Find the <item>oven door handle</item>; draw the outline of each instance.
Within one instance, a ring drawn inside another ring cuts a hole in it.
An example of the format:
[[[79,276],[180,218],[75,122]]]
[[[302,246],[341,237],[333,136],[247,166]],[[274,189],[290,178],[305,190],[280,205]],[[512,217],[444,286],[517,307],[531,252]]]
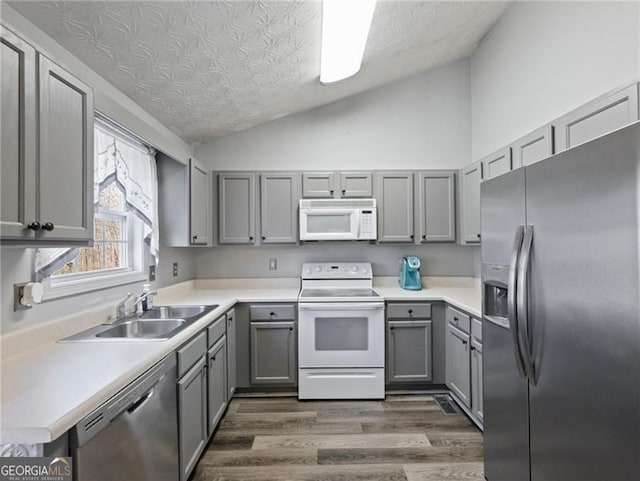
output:
[[[321,302],[323,303],[299,303],[299,309],[302,310],[325,311],[346,310],[380,310],[384,309],[384,303],[382,302],[371,303],[365,302],[351,302],[327,303]]]

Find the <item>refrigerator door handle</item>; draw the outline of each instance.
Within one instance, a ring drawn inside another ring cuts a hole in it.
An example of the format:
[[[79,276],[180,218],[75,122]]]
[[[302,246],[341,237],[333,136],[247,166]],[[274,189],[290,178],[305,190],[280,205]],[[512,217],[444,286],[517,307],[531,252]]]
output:
[[[520,349],[523,356],[525,370],[530,383],[535,386],[537,382],[534,365],[531,352],[531,346],[529,333],[528,304],[529,273],[531,254],[533,239],[533,225],[528,225],[525,229],[525,231],[520,258],[518,262],[517,285],[517,307],[516,307],[519,331]]]
[[[516,230],[510,262],[508,278],[507,317],[513,340],[514,355],[518,370],[523,377],[526,377],[526,373],[522,354],[520,350],[518,322],[516,304],[518,261],[524,235],[524,225],[519,225]]]

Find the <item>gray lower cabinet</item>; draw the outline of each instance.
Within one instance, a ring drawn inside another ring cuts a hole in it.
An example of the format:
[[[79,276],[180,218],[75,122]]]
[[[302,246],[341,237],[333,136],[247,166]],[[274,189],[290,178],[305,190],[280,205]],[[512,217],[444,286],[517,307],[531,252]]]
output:
[[[512,167],[511,148],[507,147],[485,157],[481,161],[483,168],[483,179],[488,180],[508,172],[511,171]]]
[[[473,414],[477,417],[480,422],[483,422],[483,364],[482,343],[474,338],[471,342],[471,407]]]
[[[373,194],[372,172],[355,172],[339,172],[340,182],[340,196],[343,198],[371,198]]]
[[[218,212],[219,232],[219,244],[253,244],[255,240],[255,174],[243,172],[235,173],[226,172],[219,174],[218,192],[219,198]]]
[[[335,189],[335,176],[334,172],[310,172],[302,174],[302,197],[307,198],[330,198],[334,197]]]
[[[261,173],[260,178],[260,226],[262,243],[298,243],[298,201],[299,197],[298,184],[298,173]]]
[[[226,336],[223,336],[207,352],[208,370],[208,435],[211,436],[221,419],[227,405],[227,381]]]
[[[204,449],[208,440],[207,399],[207,366],[206,359],[203,355],[197,362],[178,382],[179,432],[180,481],[186,481],[196,465],[200,456]]]
[[[194,158],[190,159],[190,210],[190,243],[194,245],[205,245],[209,243],[210,221],[209,202],[210,204],[210,180],[208,168]]]
[[[226,333],[227,343],[226,347],[227,353],[227,401],[229,401],[233,396],[235,392],[237,384],[237,370],[236,347],[236,336],[237,328],[235,316],[235,312],[233,309],[227,312],[226,317],[227,326]]]
[[[31,223],[36,221],[36,130],[36,50],[4,27],[0,25],[0,83],[2,107],[1,112],[2,140],[0,150],[0,239],[28,240],[35,238],[35,231],[27,228]]]
[[[250,327],[251,349],[251,384],[295,384],[297,368],[296,357],[296,334],[294,321],[267,321],[265,322],[251,322]]]
[[[469,347],[470,335],[448,323],[446,335],[446,384],[453,393],[456,394],[459,400],[468,407],[471,407],[471,380]]]
[[[547,125],[515,141],[511,146],[513,157],[513,169],[531,164],[544,159],[552,155],[554,151],[553,126]]]
[[[461,185],[462,223],[462,241],[465,243],[476,243],[480,242],[481,233],[480,212],[480,187],[483,177],[483,172],[482,163],[478,161],[461,170]]]
[[[389,242],[414,242],[414,176],[413,172],[392,171],[376,172],[376,193],[378,216],[378,241],[382,243]]]
[[[389,320],[387,324],[387,383],[429,382],[432,380],[432,320]]]
[[[420,229],[420,242],[454,242],[456,235],[455,223],[456,218],[455,199],[455,173],[450,172],[420,172],[419,177],[419,193],[420,203],[419,207]]]
[[[606,94],[571,112],[554,122],[556,141],[556,152],[560,152],[608,133],[631,123],[639,119],[639,108],[638,83]]]
[[[93,239],[93,111],[93,92],[90,87],[33,48],[3,26],[0,32],[0,52],[2,111],[1,186],[0,237],[5,241],[26,245],[34,243],[42,245],[85,245]]]

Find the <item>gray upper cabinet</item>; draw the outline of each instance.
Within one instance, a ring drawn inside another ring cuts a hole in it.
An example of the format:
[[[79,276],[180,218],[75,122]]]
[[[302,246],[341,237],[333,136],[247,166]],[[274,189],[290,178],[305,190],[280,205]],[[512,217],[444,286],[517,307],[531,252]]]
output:
[[[251,384],[294,384],[296,380],[296,334],[294,321],[275,322],[267,321],[265,322],[251,322],[250,328],[251,332]]]
[[[630,86],[604,95],[573,111],[554,122],[556,139],[556,153],[588,141],[622,127],[639,119],[638,92],[638,83]]]
[[[340,195],[344,198],[369,198],[373,196],[372,173],[370,172],[339,172],[340,180]]]
[[[33,238],[36,232],[27,227],[37,220],[35,207],[36,195],[35,169],[36,163],[36,94],[35,90],[36,52],[32,47],[0,25],[0,83],[2,108],[1,113],[2,139],[0,153],[1,157],[0,184],[0,236],[3,240],[8,239],[19,240]]]
[[[508,172],[512,169],[511,149],[507,147],[487,156],[481,160],[483,167],[483,179],[488,180]]]
[[[219,244],[253,244],[255,239],[255,173],[220,173],[219,178],[219,185],[218,189],[219,199]]]
[[[1,32],[1,92],[2,98],[1,203],[0,234],[3,241],[21,244],[58,245],[85,245],[93,239],[93,92],[90,87],[34,49],[3,26]]]
[[[482,181],[482,163],[478,161],[461,170],[461,192],[462,214],[462,241],[465,243],[476,243],[480,242],[481,227],[480,222],[480,185]]]
[[[227,326],[226,330],[227,342],[226,346],[227,362],[227,401],[229,402],[235,392],[237,384],[237,363],[236,352],[237,348],[236,343],[237,323],[235,317],[235,311],[233,309],[227,312],[226,317]]]
[[[427,382],[432,381],[432,320],[389,320],[387,326],[387,379],[388,383]]]
[[[531,164],[551,156],[554,152],[553,125],[547,125],[530,133],[514,142],[511,146],[513,157],[513,169]]]
[[[452,392],[456,394],[460,401],[468,407],[471,407],[471,382],[470,361],[469,348],[470,336],[451,324],[447,324],[446,341],[446,383]]]
[[[37,166],[37,180],[39,187],[36,210],[38,219],[42,226],[37,235],[44,240],[55,240],[88,241],[93,240],[93,154],[93,93],[91,88],[42,55],[39,55],[39,141],[40,145]]]
[[[190,243],[196,245],[205,245],[209,243],[210,221],[210,214],[209,210],[210,198],[210,186],[209,169],[192,157],[190,160]]]
[[[260,177],[260,219],[261,243],[296,243],[298,239],[298,175],[294,173],[263,173]]]
[[[419,174],[420,204],[420,242],[455,242],[455,210],[455,174],[451,172],[423,172]]]
[[[316,172],[312,173],[302,173],[302,197],[307,198],[330,198],[334,197],[335,189],[335,176],[334,172]]]
[[[386,172],[377,172],[376,196],[378,204],[378,242],[414,242],[414,184],[412,172],[388,171]]]

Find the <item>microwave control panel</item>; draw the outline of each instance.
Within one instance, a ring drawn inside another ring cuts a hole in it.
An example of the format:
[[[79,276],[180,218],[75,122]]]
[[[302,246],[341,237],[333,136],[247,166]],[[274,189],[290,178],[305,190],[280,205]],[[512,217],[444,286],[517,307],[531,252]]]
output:
[[[377,232],[376,209],[364,209],[361,211],[360,222],[360,232],[359,239],[364,240],[369,240],[367,239],[375,240],[377,237]]]

